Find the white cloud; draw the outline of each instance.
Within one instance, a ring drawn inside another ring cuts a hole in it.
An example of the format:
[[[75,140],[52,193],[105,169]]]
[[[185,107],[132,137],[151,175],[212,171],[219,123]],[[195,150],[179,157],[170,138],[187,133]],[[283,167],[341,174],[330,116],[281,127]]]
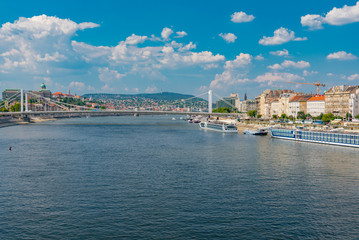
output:
[[[250,22],[254,20],[256,18],[252,15],[248,15],[244,12],[242,11],[240,12],[234,12],[231,16],[231,21],[235,23]]]
[[[305,61],[300,61],[296,62],[288,60],[283,61],[283,63],[279,64],[274,64],[267,67],[273,70],[280,70],[286,68],[294,68],[301,69],[310,67],[310,63]]]
[[[250,79],[246,78],[244,73],[239,70],[242,69],[250,64],[253,58],[250,54],[248,54],[240,53],[234,60],[225,62],[224,70],[221,74],[217,74],[215,75],[215,79],[211,82],[209,88],[212,89],[223,89],[238,84],[248,82],[249,80]]]
[[[260,54],[256,56],[255,55],[254,59],[260,61],[260,60],[264,60],[264,56],[263,58],[262,54]]]
[[[307,26],[311,30],[316,30],[321,29],[323,28],[322,24],[337,25],[337,26],[357,22],[359,22],[359,1],[353,6],[349,6],[345,5],[341,8],[338,8],[334,7],[333,9],[323,16],[322,16],[315,14],[308,14],[304,16],[301,17],[301,22],[302,26]]]
[[[274,81],[275,82],[285,82],[290,81],[303,80],[304,78],[298,75],[293,74],[289,73],[267,73],[269,72],[265,73],[265,74],[257,76],[254,80],[255,82],[262,83],[267,83],[268,85],[272,85]]]
[[[350,53],[346,53],[345,51],[340,51],[333,53],[329,54],[326,58],[329,60],[356,60],[357,58],[356,56]]]
[[[280,56],[288,56],[289,54],[288,50],[286,49],[282,49],[284,50],[272,51],[270,53],[271,55]]]
[[[259,44],[264,45],[278,45],[286,43],[290,41],[303,41],[308,39],[306,37],[302,38],[295,37],[295,33],[292,31],[282,27],[274,31],[274,36],[272,37],[268,37],[264,36],[263,38],[259,40]]]
[[[28,18],[21,17],[13,23],[8,22],[2,25],[0,29],[0,48],[2,52],[0,59],[0,70],[6,70],[9,72],[13,71],[17,72],[20,70],[25,72],[29,72],[33,74],[45,74],[52,62],[57,62],[70,61],[74,58],[68,54],[72,52],[69,40],[77,31],[100,26],[94,23],[76,23],[68,19],[62,19],[50,16],[41,15]]]
[[[117,71],[115,70],[111,70],[107,67],[103,67],[105,68],[98,68],[99,76],[100,81],[108,84],[108,83],[112,82],[116,80],[119,80],[125,76],[127,75],[125,74],[121,74]]]
[[[143,43],[144,41],[148,39],[148,37],[146,36],[140,36],[133,34],[131,36],[127,37],[125,43],[130,45],[134,45],[139,43]]]
[[[167,40],[169,37],[173,32],[173,30],[169,28],[165,27],[165,29],[164,27],[161,33],[161,37],[165,40]]]
[[[223,38],[227,43],[234,43],[237,38],[233,33],[220,33],[219,36]]]
[[[359,0],[354,6],[350,6],[344,5],[343,8],[334,8],[326,14],[325,21],[327,23],[333,25],[342,25],[355,22],[359,22]]]
[[[306,15],[301,17],[301,22],[302,26],[306,26],[309,27],[310,30],[316,30],[324,28],[322,26],[324,19],[324,18],[319,15],[314,15],[308,14]]]
[[[359,80],[359,74],[353,74],[349,76],[348,79],[348,80],[352,81],[355,80]]]
[[[251,62],[253,57],[249,54],[240,53],[240,55],[237,55],[235,60],[230,61],[226,61],[225,64],[225,69],[229,69],[240,68],[249,65]]]
[[[148,86],[145,91],[147,93],[152,93],[157,92],[157,87],[153,86],[152,87]]]
[[[184,31],[178,31],[176,32],[177,36],[174,37],[176,38],[182,38],[188,34]]]
[[[319,71],[311,71],[303,70],[303,76],[311,76],[319,73],[317,72]]]
[[[335,75],[332,73],[327,73],[327,76],[331,76],[330,77]]]
[[[78,90],[83,90],[85,88],[85,84],[83,82],[73,81],[72,81],[69,86],[69,88],[74,88]]]

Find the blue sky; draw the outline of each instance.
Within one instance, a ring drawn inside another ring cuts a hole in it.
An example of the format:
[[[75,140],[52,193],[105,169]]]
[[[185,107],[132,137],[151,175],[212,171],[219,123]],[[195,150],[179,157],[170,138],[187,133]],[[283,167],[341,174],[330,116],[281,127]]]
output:
[[[72,93],[80,94],[94,92],[121,93],[135,93],[169,91],[196,95],[212,89],[216,94],[223,96],[236,91],[242,96],[246,92],[251,99],[266,89],[288,88],[304,92],[315,92],[316,88],[311,86],[290,84],[286,81],[305,82],[314,82],[318,80],[329,87],[342,84],[359,85],[359,50],[358,46],[359,34],[359,1],[333,1],[323,0],[294,2],[290,1],[89,1],[4,1],[2,3],[0,18],[0,89],[11,88],[38,89],[40,84],[44,81],[50,90],[66,92],[69,87]]]

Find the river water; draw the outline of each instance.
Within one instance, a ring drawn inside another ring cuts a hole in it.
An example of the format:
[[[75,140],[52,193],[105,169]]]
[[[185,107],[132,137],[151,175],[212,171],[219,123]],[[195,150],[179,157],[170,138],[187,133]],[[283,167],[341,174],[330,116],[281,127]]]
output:
[[[0,128],[0,239],[359,239],[359,149],[296,142],[238,134],[225,134],[202,130],[196,125],[180,120],[171,120],[172,116],[142,116],[138,117],[108,117],[58,120],[58,121]]]

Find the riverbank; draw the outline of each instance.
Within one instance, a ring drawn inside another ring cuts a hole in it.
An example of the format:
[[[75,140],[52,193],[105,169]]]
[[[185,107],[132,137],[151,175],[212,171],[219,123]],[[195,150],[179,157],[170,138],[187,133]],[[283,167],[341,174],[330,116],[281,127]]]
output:
[[[50,121],[54,121],[57,119],[53,118],[32,118],[28,121],[20,120],[16,118],[6,118],[4,119],[0,119],[0,128],[13,126],[15,125],[19,125],[35,123],[42,122]]]

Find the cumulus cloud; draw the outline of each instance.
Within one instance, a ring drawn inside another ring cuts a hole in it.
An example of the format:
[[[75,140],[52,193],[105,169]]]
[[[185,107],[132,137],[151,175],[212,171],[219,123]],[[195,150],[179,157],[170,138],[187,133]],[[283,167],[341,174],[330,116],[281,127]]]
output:
[[[350,53],[346,53],[345,51],[340,51],[333,53],[329,54],[326,58],[329,60],[356,60],[357,58],[358,57]]]
[[[301,69],[310,67],[310,63],[305,61],[300,61],[296,62],[288,60],[286,60],[282,62],[284,63],[278,64],[276,64],[268,66],[267,68],[274,70],[280,70],[286,68],[294,68]]]
[[[292,31],[282,27],[274,31],[274,36],[272,37],[268,37],[264,36],[263,38],[259,40],[259,44],[264,45],[278,45],[286,43],[290,41],[303,41],[308,39],[306,37],[302,38],[295,37],[295,33]]]
[[[13,23],[8,22],[2,25],[0,29],[0,48],[2,52],[0,59],[0,68],[5,69],[8,71],[19,69],[33,73],[41,73],[37,71],[45,72],[44,66],[46,67],[53,62],[69,61],[69,52],[72,52],[69,39],[78,31],[88,28],[98,27],[100,25],[90,22],[76,23],[68,19],[62,19],[55,17],[43,15],[27,18],[21,17]]]
[[[169,28],[165,27],[165,29],[164,27],[161,33],[161,37],[165,40],[167,40],[173,32],[173,30]]]
[[[274,81],[275,82],[285,82],[290,81],[303,80],[304,78],[298,75],[293,74],[289,73],[265,73],[265,74],[257,76],[254,80],[255,82],[262,83],[267,83],[268,85],[272,85]]]
[[[209,88],[212,89],[222,89],[227,88],[236,84],[244,83],[249,81],[249,80],[245,75],[244,73],[240,71],[242,69],[250,64],[251,64],[253,58],[250,54],[240,53],[234,60],[225,62],[224,70],[221,74],[217,74],[215,75],[215,79],[211,82]]]
[[[78,90],[81,90],[85,89],[85,85],[86,86],[83,82],[73,81],[69,84],[69,88],[74,88]]]
[[[184,31],[177,31],[176,34],[178,34],[174,37],[177,38],[182,38],[188,34]]]
[[[72,86],[83,87],[75,82],[81,83],[82,79],[88,79],[87,84],[98,87],[100,82],[104,84],[102,90],[113,91],[117,80],[121,80],[125,83],[127,76],[131,75],[145,79],[167,79],[162,72],[166,69],[179,69],[189,67],[200,67],[206,70],[217,67],[226,60],[223,55],[209,51],[194,51],[197,45],[192,42],[180,43],[173,41],[169,42],[168,39],[172,36],[173,30],[169,28],[164,28],[160,38],[132,34],[121,41],[115,46],[96,46],[72,40],[78,31],[99,26],[98,24],[88,22],[82,23],[76,23],[68,19],[63,19],[42,15],[29,18],[22,18],[12,23],[4,23],[0,28],[0,73],[17,77],[25,73],[31,81],[40,81],[33,76],[51,77],[53,79],[63,78],[65,73],[67,78],[71,77],[73,81]],[[145,45],[147,40],[159,42],[154,45]],[[176,36],[186,36],[185,31],[179,31]],[[82,89],[87,90],[86,85]]]
[[[131,36],[127,37],[125,43],[130,45],[134,45],[139,43],[143,43],[144,41],[148,39],[148,37],[146,36],[140,36],[133,34]]]
[[[115,81],[115,80],[119,80],[123,77],[127,75],[125,74],[121,74],[117,71],[115,70],[111,70],[107,67],[103,67],[105,68],[98,68],[99,76],[100,81],[105,83],[109,83]]]
[[[262,54],[260,54],[254,57],[255,60],[260,60],[258,61],[263,60],[264,60],[264,56],[263,58]]]
[[[316,30],[321,29],[323,28],[322,24],[337,25],[337,26],[357,22],[359,22],[359,1],[353,6],[349,6],[345,5],[341,8],[338,8],[334,7],[333,9],[323,16],[321,16],[317,14],[308,14],[304,16],[301,17],[301,22],[302,26],[308,27],[311,30]]]
[[[284,50],[271,51],[270,54],[276,56],[288,56],[289,54],[288,50],[286,49],[282,49]]]
[[[348,79],[348,80],[352,81],[355,80],[359,80],[359,74],[353,74],[349,76]]]
[[[233,33],[220,33],[219,36],[223,38],[227,43],[234,43],[237,38]]]
[[[237,23],[250,22],[254,20],[256,18],[252,15],[248,15],[244,12],[243,11],[239,12],[234,12],[231,16],[231,21],[235,23]]]
[[[303,72],[303,76],[311,76],[319,73],[317,72],[319,71],[310,71],[304,70]]]

